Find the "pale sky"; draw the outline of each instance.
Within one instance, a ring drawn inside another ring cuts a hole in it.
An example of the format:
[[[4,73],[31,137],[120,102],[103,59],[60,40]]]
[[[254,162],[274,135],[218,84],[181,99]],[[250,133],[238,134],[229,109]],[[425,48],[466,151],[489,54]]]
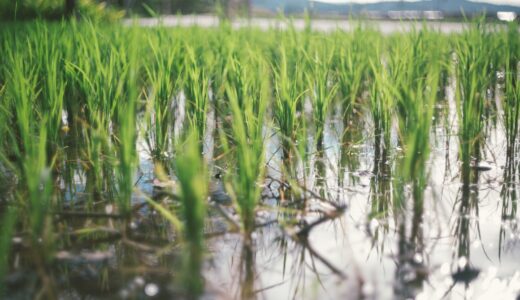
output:
[[[315,1],[331,3],[372,3],[376,2],[393,1],[397,1],[395,0],[315,0]],[[476,2],[483,2],[496,4],[515,5],[520,6],[520,0],[471,0],[469,1]],[[412,2],[417,1],[421,1],[419,0],[403,0],[406,1]]]

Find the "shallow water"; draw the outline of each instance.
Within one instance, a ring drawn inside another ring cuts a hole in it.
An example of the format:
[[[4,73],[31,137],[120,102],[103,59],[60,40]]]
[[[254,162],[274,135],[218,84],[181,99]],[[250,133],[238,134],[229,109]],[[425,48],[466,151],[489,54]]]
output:
[[[169,27],[176,26],[180,26],[187,27],[191,26],[208,27],[217,27],[220,21],[217,17],[209,15],[191,15],[189,16],[164,16],[160,18],[152,18],[128,19],[123,22],[128,25],[137,22],[140,26],[151,27],[160,25]],[[253,27],[265,30],[272,28],[277,28],[284,29],[290,26],[286,20],[280,20],[276,18],[267,18],[255,17],[249,20],[245,19],[237,19],[232,22],[233,28]],[[417,24],[417,22],[411,21],[370,20],[363,22],[384,34],[388,34],[396,32],[411,31]],[[355,29],[359,22],[343,19],[334,20],[320,19],[316,19],[312,21],[312,29],[316,31],[325,32],[332,32],[338,30],[349,31]],[[430,28],[445,33],[451,33],[462,32],[466,25],[460,22],[450,22],[444,21],[440,22],[432,21],[424,22]],[[296,30],[302,30],[306,27],[305,20],[297,18],[291,21],[292,25]]]
[[[516,299],[520,290],[520,234],[516,209],[516,193],[518,189],[517,156],[507,158],[506,139],[501,121],[488,121],[486,144],[477,182],[470,185],[470,194],[466,198],[461,191],[460,166],[458,159],[458,141],[452,93],[448,93],[448,100],[439,102],[437,118],[431,137],[432,151],[428,167],[430,178],[425,193],[424,209],[416,216],[413,212],[412,203],[406,203],[404,212],[395,210],[391,203],[393,171],[400,152],[396,136],[391,141],[391,155],[387,157],[376,151],[371,121],[365,112],[352,119],[351,125],[346,129],[336,109],[326,123],[323,157],[318,156],[313,146],[308,149],[309,159],[297,167],[297,181],[309,190],[305,207],[288,209],[288,201],[281,200],[280,187],[282,162],[279,137],[271,126],[265,127],[268,168],[261,206],[257,213],[258,228],[253,234],[253,247],[244,247],[241,233],[234,232],[217,209],[211,207],[207,224],[207,252],[202,273],[205,283],[204,299],[234,299],[255,297],[270,299],[439,299],[445,296],[450,299]],[[140,192],[133,196],[134,214],[130,221],[118,219],[112,205],[108,204],[109,192],[96,198],[92,213],[85,213],[85,200],[88,196],[86,175],[76,161],[70,160],[72,176],[62,178],[63,209],[73,213],[57,215],[54,226],[61,232],[54,261],[45,275],[56,289],[56,296],[63,299],[152,298],[180,298],[178,280],[182,253],[175,233],[167,222],[145,204],[142,193],[162,200],[154,173],[154,165],[144,141],[139,140],[140,165],[135,184]],[[38,272],[28,258],[37,247],[31,247],[22,234],[12,239],[15,244],[11,274],[7,277],[9,299],[33,298],[39,293]],[[226,161],[218,161],[219,146],[214,137],[216,121],[210,111],[204,153],[215,173],[231,168]],[[307,237],[295,238],[294,233],[335,210],[333,205],[346,205],[345,211],[311,228]],[[233,207],[221,207],[231,218],[238,219]],[[98,230],[81,236],[78,231],[86,228]],[[396,226],[396,219],[406,219],[404,228]],[[312,146],[314,139],[311,132],[307,139]],[[299,220],[295,225],[284,222]],[[329,201],[321,201],[317,195]]]

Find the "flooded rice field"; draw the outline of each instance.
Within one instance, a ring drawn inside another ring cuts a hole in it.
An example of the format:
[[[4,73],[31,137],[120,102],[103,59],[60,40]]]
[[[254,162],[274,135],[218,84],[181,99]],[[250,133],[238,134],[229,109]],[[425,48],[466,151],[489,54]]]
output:
[[[478,19],[458,33],[448,34],[425,29],[384,36],[376,30],[361,26],[350,32],[335,31],[328,33],[296,28],[260,30],[222,25],[214,28],[148,28],[71,22],[11,24],[0,31],[0,111],[0,297],[7,299],[491,299],[518,299],[520,295],[520,235],[517,196],[520,176],[518,146],[520,38],[517,26],[493,30]]]

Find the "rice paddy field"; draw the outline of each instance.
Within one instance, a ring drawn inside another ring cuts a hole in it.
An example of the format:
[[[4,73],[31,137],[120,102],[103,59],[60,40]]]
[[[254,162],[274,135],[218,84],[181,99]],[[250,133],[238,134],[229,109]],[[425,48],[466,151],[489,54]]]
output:
[[[519,181],[520,41],[518,24],[486,24],[482,18],[466,23],[462,32],[444,33],[416,24],[412,31],[384,34],[362,22],[352,31],[317,32],[309,21],[302,31],[289,24],[283,29],[233,28],[228,22],[212,28],[122,25],[82,21],[2,23],[0,40],[0,298],[13,299],[518,299],[520,292],[520,234],[518,206]]]

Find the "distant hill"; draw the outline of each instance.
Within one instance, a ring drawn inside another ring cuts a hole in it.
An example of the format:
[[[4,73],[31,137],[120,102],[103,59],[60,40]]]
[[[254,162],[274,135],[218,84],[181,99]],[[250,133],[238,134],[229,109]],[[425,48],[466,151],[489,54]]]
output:
[[[487,13],[494,14],[499,11],[513,11],[520,14],[520,6],[504,5],[500,5],[487,3],[473,2],[466,0],[427,0],[415,2],[396,1],[390,2],[383,2],[364,4],[355,3],[335,4],[319,2],[312,3],[314,13],[331,13],[340,14],[359,13],[365,11],[373,11],[414,10],[418,11],[433,10],[441,11],[448,15],[458,14],[463,10],[466,14],[470,15],[486,11]],[[280,10],[289,13],[300,13],[310,6],[308,0],[252,0],[253,6],[275,12]]]

